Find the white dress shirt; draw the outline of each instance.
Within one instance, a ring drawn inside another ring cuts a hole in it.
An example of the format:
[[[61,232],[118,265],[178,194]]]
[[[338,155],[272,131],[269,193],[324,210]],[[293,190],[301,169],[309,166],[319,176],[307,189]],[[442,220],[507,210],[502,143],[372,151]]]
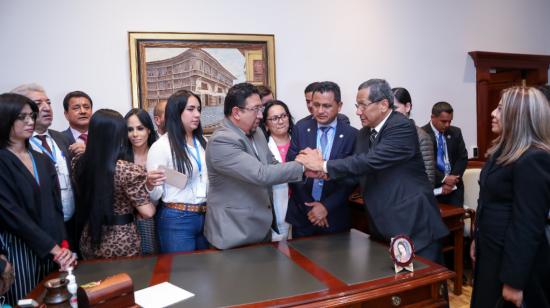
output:
[[[48,129],[45,134],[39,134],[35,132],[30,140],[30,144],[35,151],[42,153],[50,158],[56,169],[58,176],[60,187],[62,207],[63,207],[64,221],[68,221],[74,214],[75,209],[73,189],[71,183],[67,163],[64,154],[50,135]],[[49,153],[44,153],[41,140],[35,137],[38,135],[46,135],[46,141],[52,151],[51,158]]]
[[[76,143],[85,143],[84,140],[80,139],[79,136],[83,134],[88,134],[88,131],[82,133],[79,131],[71,127],[69,127],[72,134]]]
[[[199,198],[196,194],[199,185],[205,185],[208,189],[208,177],[205,156],[205,151],[197,141],[202,165],[202,176],[199,175],[199,168],[197,163],[192,157],[195,153],[195,149],[193,145],[187,144],[188,150],[193,154],[188,153],[193,169],[191,176],[186,172],[188,178],[186,186],[182,189],[173,186],[166,183],[160,186],[156,186],[149,192],[151,200],[157,200],[161,199],[165,203],[175,203],[198,204],[206,202],[206,196]],[[174,166],[172,158],[172,153],[168,137],[168,134],[164,134],[152,145],[148,152],[146,167],[147,171],[157,170],[162,165],[169,169],[177,170]]]

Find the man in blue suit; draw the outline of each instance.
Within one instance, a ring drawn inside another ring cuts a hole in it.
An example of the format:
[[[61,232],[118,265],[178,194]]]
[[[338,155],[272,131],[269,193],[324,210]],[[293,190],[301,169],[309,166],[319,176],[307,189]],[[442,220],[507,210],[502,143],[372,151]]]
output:
[[[304,120],[295,126],[292,133],[291,144],[287,156],[287,161],[293,161],[298,153],[305,148],[316,148],[321,152],[325,160],[344,158],[354,153],[357,129],[351,127],[349,123],[337,116],[342,105],[339,85],[333,82],[326,81],[317,83],[313,91],[311,104],[313,117]],[[354,187],[349,185],[343,185],[338,181],[325,181],[321,179],[308,179],[306,182],[289,183],[291,192],[287,213],[286,221],[292,225],[292,234],[293,238],[344,231],[350,228],[350,215],[347,206],[347,199]]]

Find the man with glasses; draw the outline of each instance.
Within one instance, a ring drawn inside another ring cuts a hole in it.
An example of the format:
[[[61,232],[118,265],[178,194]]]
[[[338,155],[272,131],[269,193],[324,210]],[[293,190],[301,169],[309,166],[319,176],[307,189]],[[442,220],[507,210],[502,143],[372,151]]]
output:
[[[357,130],[342,119],[338,118],[342,105],[339,85],[331,81],[319,82],[313,91],[311,105],[313,117],[303,121],[296,125],[292,132],[291,144],[287,156],[287,161],[293,161],[298,153],[305,148],[315,148],[319,150],[325,160],[344,158],[353,154],[357,134]],[[350,228],[350,215],[347,205],[347,200],[354,187],[350,185],[345,185],[340,181],[325,181],[321,179],[307,179],[307,181],[290,184],[291,194],[287,211],[286,221],[292,225],[292,238],[346,231]]]
[[[344,159],[324,160],[313,150],[305,150],[295,159],[303,163],[307,169],[326,172],[331,180],[356,177],[360,182],[372,236],[389,242],[391,238],[401,234],[407,235],[413,240],[416,254],[436,262],[443,263],[440,240],[449,232],[443,222],[425,170],[424,164],[420,151],[415,125],[402,114],[394,111],[394,100],[390,85],[383,79],[372,79],[360,84],[357,95],[357,113],[363,126],[358,135],[355,154]]]
[[[10,92],[23,95],[35,102],[39,110],[38,114],[35,121],[35,129],[32,138],[30,138],[30,144],[35,151],[42,153],[48,157],[56,168],[58,179],[63,210],[63,213],[67,235],[71,247],[77,247],[77,241],[74,220],[75,205],[73,189],[71,181],[71,172],[69,156],[69,142],[63,133],[57,131],[49,128],[53,120],[53,112],[50,99],[42,86],[33,83],[19,86]]]
[[[80,154],[84,152],[86,143],[87,143],[89,122],[92,115],[93,103],[89,95],[81,91],[74,91],[67,94],[63,100],[64,114],[69,124],[69,128],[63,132],[71,144],[69,149],[72,155]]]
[[[271,227],[277,232],[277,226],[274,222],[272,199],[272,185],[281,183],[302,181],[303,166],[296,162],[279,164],[270,152],[263,132],[258,128],[264,110],[257,88],[250,83],[240,83],[230,88],[224,100],[224,120],[221,128],[217,129],[209,140],[206,152],[206,160],[209,176],[209,185],[207,199],[208,209],[206,216],[204,233],[211,244],[219,249],[224,249],[271,240]]]

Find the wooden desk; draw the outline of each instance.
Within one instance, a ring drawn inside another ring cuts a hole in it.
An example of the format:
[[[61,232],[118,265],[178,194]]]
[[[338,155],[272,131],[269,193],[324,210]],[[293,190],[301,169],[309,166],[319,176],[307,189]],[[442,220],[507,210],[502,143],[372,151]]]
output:
[[[453,245],[449,246],[443,247],[443,251],[454,250],[454,269],[456,273],[454,280],[454,294],[461,295],[462,293],[464,266],[464,222],[463,218],[465,212],[464,208],[454,206],[440,203],[439,205],[441,214],[444,222],[448,227],[452,237]]]
[[[461,295],[462,293],[464,266],[463,260],[464,246],[464,235],[463,231],[464,227],[464,222],[463,220],[465,209],[446,204],[439,204],[440,211],[444,222],[448,228],[451,234],[453,245],[443,247],[443,252],[453,250],[454,264],[456,275],[454,278],[454,294]],[[360,194],[356,191],[349,199],[351,208],[351,219],[352,227],[362,231],[368,234],[368,223],[364,209],[363,200]]]
[[[359,307],[363,306],[382,307],[444,307],[447,303],[442,293],[443,285],[455,274],[446,268],[421,258],[415,259],[415,273],[394,274],[387,247],[369,239],[366,234],[353,230],[351,232],[248,247],[223,251],[210,250],[196,253],[159,255],[150,257],[81,262],[76,271],[77,282],[82,283],[100,279],[118,272],[127,272],[132,278],[136,290],[162,282],[168,281],[195,294],[193,298],[177,303],[174,307],[209,307],[228,306],[251,307],[279,306],[318,307]],[[40,302],[44,292],[41,284],[28,296]],[[60,275],[54,272],[47,280]]]

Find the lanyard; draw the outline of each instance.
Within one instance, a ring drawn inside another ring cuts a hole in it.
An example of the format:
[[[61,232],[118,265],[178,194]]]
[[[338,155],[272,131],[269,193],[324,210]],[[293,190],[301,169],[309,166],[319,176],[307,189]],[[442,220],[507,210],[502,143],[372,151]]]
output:
[[[53,161],[54,165],[58,166],[57,165],[57,160],[55,146],[52,142],[52,144],[51,150],[52,148],[52,153],[51,153],[44,148],[41,143],[37,142],[36,138],[37,139],[38,139],[35,135],[34,137],[30,139],[32,143],[42,151],[42,153],[46,155]]]
[[[39,176],[37,168],[34,157],[32,155],[30,151],[28,151],[30,157],[32,162],[34,174],[35,176],[35,180],[36,180],[38,185],[40,186],[40,183]]]
[[[196,162],[198,166],[199,171],[199,175],[202,176],[202,162],[198,146],[196,137],[194,137],[193,139],[193,143],[195,148],[196,157],[191,151],[188,151],[189,153]]]

